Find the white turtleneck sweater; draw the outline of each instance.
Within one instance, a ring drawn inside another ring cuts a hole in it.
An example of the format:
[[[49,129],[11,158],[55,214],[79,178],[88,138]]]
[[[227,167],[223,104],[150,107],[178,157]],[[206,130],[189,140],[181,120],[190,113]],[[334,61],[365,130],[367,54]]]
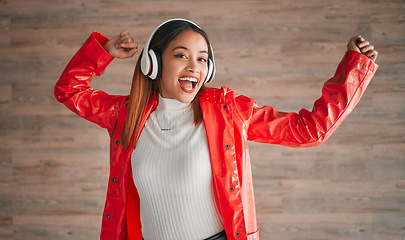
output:
[[[212,175],[209,152],[204,123],[197,126],[193,124],[193,111],[190,104],[171,99],[166,99],[159,96],[159,104],[149,117],[142,131],[136,147],[133,152],[131,161],[132,165],[133,178],[140,198],[140,207],[143,236],[145,240],[159,240],[163,239],[172,240],[199,240],[210,237],[224,229],[221,218],[217,209],[213,193]],[[171,131],[162,131],[161,128],[171,128]]]

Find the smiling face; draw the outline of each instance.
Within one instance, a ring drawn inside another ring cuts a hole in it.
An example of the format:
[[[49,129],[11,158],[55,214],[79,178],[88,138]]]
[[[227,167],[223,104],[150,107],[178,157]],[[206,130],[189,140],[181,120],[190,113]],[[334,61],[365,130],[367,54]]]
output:
[[[179,34],[167,47],[163,52],[162,57],[162,77],[160,83],[160,93],[162,97],[174,99],[184,103],[188,103],[192,101],[202,86],[206,77],[208,69],[207,60],[208,62],[208,47],[206,41],[200,34],[190,30],[186,30]]]

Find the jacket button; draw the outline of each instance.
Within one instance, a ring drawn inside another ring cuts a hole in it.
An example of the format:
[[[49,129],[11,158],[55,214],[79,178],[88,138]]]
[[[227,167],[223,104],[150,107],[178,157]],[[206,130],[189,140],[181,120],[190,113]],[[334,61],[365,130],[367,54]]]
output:
[[[110,215],[108,213],[106,216],[106,219],[110,219]]]
[[[119,140],[116,140],[116,145],[119,145]]]
[[[116,182],[116,178],[112,178],[112,182]]]
[[[225,146],[225,148],[229,148],[230,147],[227,143]]]
[[[240,233],[238,232],[236,232],[236,236],[239,237],[240,235]]]
[[[234,187],[230,187],[229,189],[230,191],[234,191]]]
[[[126,102],[125,107],[128,107],[128,103],[127,104]]]
[[[223,108],[226,109],[227,109],[227,105],[224,105]]]

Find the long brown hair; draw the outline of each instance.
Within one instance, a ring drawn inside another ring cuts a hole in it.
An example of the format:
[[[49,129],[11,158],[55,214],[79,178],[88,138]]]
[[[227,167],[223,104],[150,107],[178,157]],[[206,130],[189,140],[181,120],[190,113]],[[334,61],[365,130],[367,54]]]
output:
[[[129,98],[128,111],[122,132],[121,141],[125,149],[129,147],[133,134],[138,132],[140,127],[141,117],[143,114],[151,96],[159,93],[160,81],[162,79],[152,80],[141,72],[140,63],[141,56],[139,56],[135,69]],[[212,53],[212,51],[207,35],[203,30],[192,24],[185,21],[173,21],[165,24],[158,29],[150,43],[150,48],[162,56],[163,52],[172,41],[181,33],[186,30],[191,30],[200,34],[205,40],[207,44],[210,57]],[[192,104],[194,115],[194,124],[197,125],[202,122],[202,113],[199,104],[199,98],[202,91],[207,88],[203,85],[192,102]],[[136,145],[136,139],[133,140],[133,149]]]

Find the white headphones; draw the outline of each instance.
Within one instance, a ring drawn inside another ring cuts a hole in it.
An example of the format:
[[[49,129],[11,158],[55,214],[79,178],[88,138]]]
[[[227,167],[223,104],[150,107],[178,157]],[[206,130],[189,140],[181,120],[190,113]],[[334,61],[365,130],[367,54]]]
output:
[[[160,73],[162,67],[161,58],[158,52],[156,52],[152,49],[149,49],[149,45],[155,34],[161,27],[167,23],[174,21],[182,21],[187,22],[192,24],[198,28],[201,29],[198,25],[189,20],[185,19],[175,18],[176,19],[171,19],[164,22],[155,29],[149,37],[145,44],[142,54],[141,61],[141,70],[144,75],[147,76],[153,80],[157,79]],[[216,70],[215,71],[214,55],[212,47],[209,42],[211,50],[211,55],[208,60],[207,65],[208,63],[208,70],[205,82],[210,82],[214,78]]]

